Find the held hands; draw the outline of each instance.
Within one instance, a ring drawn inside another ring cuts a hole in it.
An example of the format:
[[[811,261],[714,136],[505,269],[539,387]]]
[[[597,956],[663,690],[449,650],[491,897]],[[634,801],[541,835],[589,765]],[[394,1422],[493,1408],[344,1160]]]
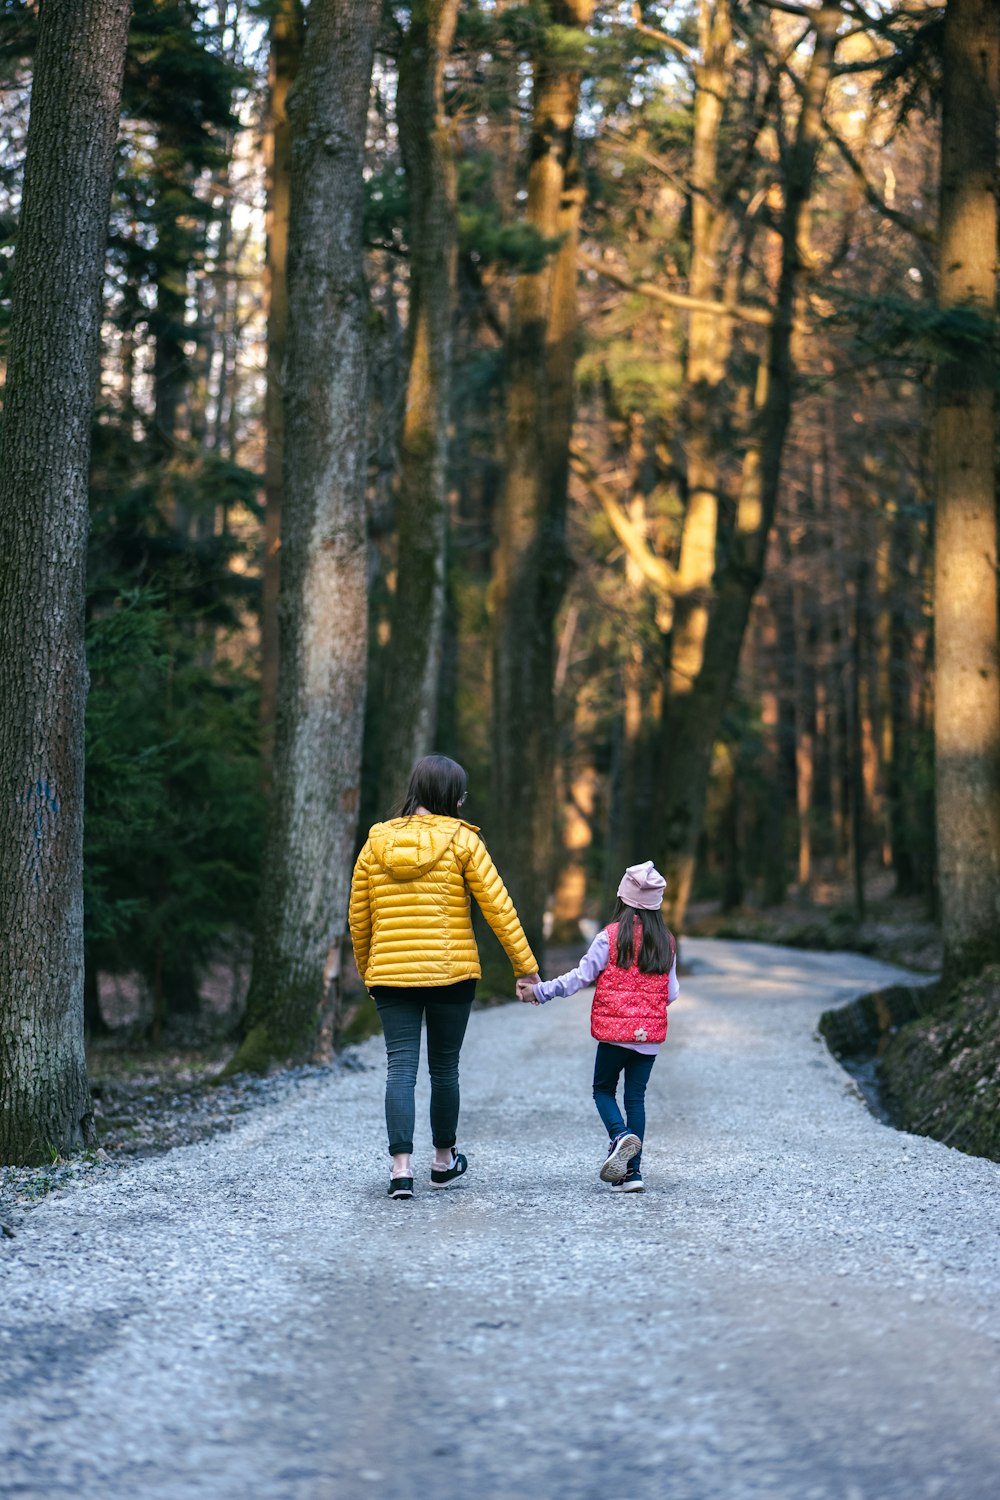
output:
[[[542,1003],[534,998],[534,987],[540,983],[540,974],[519,977],[516,982],[516,993],[519,1000],[537,1005]]]

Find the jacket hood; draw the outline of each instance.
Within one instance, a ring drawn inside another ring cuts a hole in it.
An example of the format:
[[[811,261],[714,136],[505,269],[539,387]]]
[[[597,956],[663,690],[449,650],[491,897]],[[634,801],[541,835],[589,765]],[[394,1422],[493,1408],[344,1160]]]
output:
[[[414,880],[426,875],[441,858],[451,844],[460,827],[475,827],[459,819],[433,815],[416,815],[375,824],[370,830],[369,839],[373,853],[380,866],[398,881]]]

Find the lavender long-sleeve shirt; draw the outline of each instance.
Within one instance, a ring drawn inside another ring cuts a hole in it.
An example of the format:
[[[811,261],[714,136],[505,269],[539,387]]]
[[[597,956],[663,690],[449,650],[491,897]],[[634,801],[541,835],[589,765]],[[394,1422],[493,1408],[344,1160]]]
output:
[[[606,927],[599,932],[576,968],[554,979],[540,982],[534,989],[534,998],[540,1003],[546,1003],[553,999],[570,996],[594,984],[609,962],[609,946]],[[679,996],[679,983],[676,976],[676,955],[669,971],[667,1005]],[[644,1055],[655,1055],[663,1044],[657,1043],[619,1043]]]

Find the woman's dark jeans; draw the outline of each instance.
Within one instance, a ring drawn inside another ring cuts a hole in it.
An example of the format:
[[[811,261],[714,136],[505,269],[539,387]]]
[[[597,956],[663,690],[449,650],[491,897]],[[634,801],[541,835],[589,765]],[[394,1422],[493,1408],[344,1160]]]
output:
[[[475,980],[444,988],[457,998],[436,999],[442,992],[441,986],[423,993],[418,989],[388,991],[380,986],[373,991],[384,1032],[387,1056],[387,1073],[385,1103],[390,1155],[412,1152],[415,1111],[414,1093],[418,1071],[422,1017],[426,1016],[428,1066],[431,1083],[430,1119],[434,1146],[444,1149],[456,1144],[459,1109],[459,1057],[470,1014],[475,987]]]
[[[599,1042],[596,1055],[593,1088],[594,1101],[611,1138],[629,1130],[643,1140],[645,1124],[645,1091],[656,1056],[643,1054],[611,1043]],[[625,1118],[623,1118],[616,1099],[618,1080],[623,1071],[625,1076],[624,1091]],[[631,1160],[630,1167],[638,1169],[641,1159],[641,1151]]]

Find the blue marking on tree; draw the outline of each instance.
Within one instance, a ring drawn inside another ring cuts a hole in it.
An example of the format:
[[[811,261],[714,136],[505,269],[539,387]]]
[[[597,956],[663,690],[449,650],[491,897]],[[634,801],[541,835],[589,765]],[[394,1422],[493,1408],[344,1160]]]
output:
[[[41,855],[46,816],[56,817],[61,805],[54,786],[46,777],[40,777],[28,793],[22,795],[18,800],[26,802],[32,816],[33,826],[34,860],[33,880],[36,885],[40,882],[41,866]]]

